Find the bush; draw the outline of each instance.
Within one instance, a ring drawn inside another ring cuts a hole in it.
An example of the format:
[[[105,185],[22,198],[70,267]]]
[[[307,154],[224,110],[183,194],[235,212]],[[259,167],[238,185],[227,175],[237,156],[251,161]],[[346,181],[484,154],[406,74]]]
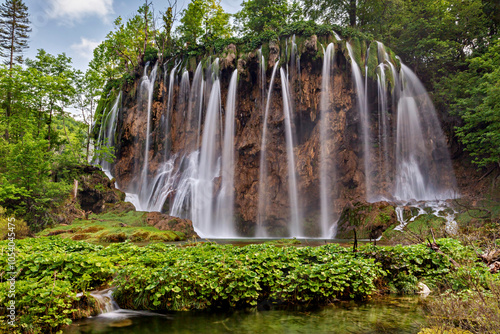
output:
[[[26,222],[21,219],[16,219],[11,217],[7,217],[4,212],[6,212],[4,208],[0,206],[0,240],[6,240],[10,232],[11,233],[15,233],[15,238],[18,239],[26,237],[30,235],[30,232]]]

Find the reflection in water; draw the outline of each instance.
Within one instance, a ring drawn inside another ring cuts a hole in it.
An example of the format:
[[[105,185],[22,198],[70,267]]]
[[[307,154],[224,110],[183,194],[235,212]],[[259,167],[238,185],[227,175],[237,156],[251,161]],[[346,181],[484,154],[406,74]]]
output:
[[[64,331],[65,334],[125,333],[130,334],[177,333],[337,333],[357,333],[362,334],[388,333],[401,334],[417,333],[424,320],[423,312],[418,303],[420,297],[387,297],[366,303],[346,302],[340,302],[335,305],[312,309],[290,310],[273,310],[265,311],[267,305],[261,305],[256,309],[235,311],[231,313],[215,312],[175,312],[167,315],[137,312],[124,311],[116,317],[103,315],[76,322]]]

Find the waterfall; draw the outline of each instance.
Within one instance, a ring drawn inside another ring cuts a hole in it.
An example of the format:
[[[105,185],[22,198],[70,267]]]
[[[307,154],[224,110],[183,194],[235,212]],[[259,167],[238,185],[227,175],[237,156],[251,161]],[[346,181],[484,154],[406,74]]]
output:
[[[320,105],[321,118],[320,119],[320,186],[321,232],[321,237],[326,238],[331,237],[331,232],[336,235],[336,227],[333,227],[333,231],[329,231],[333,225],[333,219],[330,208],[332,204],[331,192],[332,190],[332,180],[335,180],[335,167],[333,163],[329,166],[330,157],[333,153],[333,148],[329,148],[327,144],[331,139],[328,133],[329,120],[328,117],[328,112],[331,111],[330,84],[332,80],[332,66],[334,62],[334,44],[330,43],[324,53],[321,90]]]
[[[145,204],[147,208],[147,202],[144,202],[144,199],[148,197],[148,178],[149,156],[150,143],[151,121],[151,111],[153,96],[155,80],[156,80],[157,64],[156,62],[148,78],[147,73],[147,65],[145,68],[145,72],[140,87],[141,91],[140,96],[144,96],[143,92],[147,92],[147,117],[146,140],[144,153],[144,157],[143,168],[141,174],[141,179],[139,199],[141,202],[141,207]]]
[[[114,300],[112,296],[113,289],[110,288],[105,290],[92,292],[91,291],[90,296],[94,298],[100,310],[100,314],[113,312],[121,310],[120,309],[120,308],[116,302]]]
[[[349,116],[350,96],[334,101],[334,88],[335,44],[325,44],[321,84],[317,72],[300,88],[300,57],[294,35],[285,42],[288,63],[281,67],[279,58],[272,69],[266,67],[265,58],[260,48],[256,58],[247,58],[247,63],[254,73],[242,71],[240,85],[250,85],[238,93],[238,71],[216,58],[200,61],[193,73],[187,70],[186,62],[170,60],[170,71],[163,64],[164,108],[151,109],[158,64],[147,65],[138,87],[137,115],[132,115],[134,108],[126,108],[120,117],[120,93],[110,109],[103,113],[97,144],[110,148],[115,144],[117,120],[129,121],[135,117],[138,123],[120,125],[124,137],[122,159],[114,170],[131,172],[130,177],[119,180],[128,186],[127,200],[143,211],[166,211],[173,216],[191,219],[198,234],[203,237],[228,238],[251,234],[254,226],[238,225],[240,220],[247,224],[255,223],[255,236],[303,237],[310,234],[310,227],[320,229],[314,237],[331,238],[336,234],[337,207],[349,197],[365,194],[368,201],[393,200],[399,205],[416,200],[432,201],[455,197],[454,191],[455,183],[446,143],[432,104],[425,90],[414,74],[380,43],[372,44],[372,58],[358,65],[352,43],[346,43],[346,59],[350,58],[355,97],[351,97],[358,110]],[[336,141],[341,130],[350,131],[358,125],[360,130]],[[107,162],[100,162],[108,177],[113,166]],[[281,88],[282,100],[273,100],[273,90]],[[281,81],[280,87],[274,88],[278,67]],[[235,194],[235,186],[250,194]],[[271,73],[270,82],[266,81],[267,69]],[[282,113],[274,108],[282,103]],[[336,43],[342,40],[334,32]],[[375,96],[376,101],[368,101],[369,96]],[[249,202],[257,196],[258,203]],[[242,166],[244,171],[235,173]]]
[[[291,237],[299,237],[303,236],[302,225],[302,220],[300,215],[297,182],[297,177],[295,167],[293,136],[291,125],[291,116],[290,114],[291,110],[290,106],[291,102],[291,98],[289,90],[287,77],[282,67],[280,69],[280,73],[282,86],[283,104],[283,108],[285,123],[285,131],[287,152],[288,168],[288,182],[289,188],[290,210],[290,218],[289,233]]]
[[[101,125],[99,136],[97,143],[102,148],[104,145],[107,149],[107,151],[111,151],[114,149],[115,141],[115,135],[117,124],[117,117],[119,110],[119,104],[120,106],[122,92],[120,91],[111,109]],[[103,171],[109,179],[113,178],[111,171],[112,165],[107,158],[101,159],[99,161]]]
[[[197,67],[193,78],[189,100],[188,114],[187,123],[188,129],[188,133],[192,133],[193,129],[196,129],[196,141],[190,145],[185,148],[191,151],[199,146],[199,138],[201,126],[201,121],[203,105],[203,89],[204,85],[203,76],[202,63],[200,62]]]
[[[217,235],[221,237],[231,237],[235,236],[235,232],[233,214],[234,216],[234,178],[235,160],[234,153],[235,149],[234,140],[234,134],[235,130],[234,125],[237,89],[237,70],[234,70],[230,81],[227,98],[225,113],[225,119],[224,142],[222,156],[221,183],[221,187],[217,202],[217,208],[216,219],[218,226]]]
[[[386,185],[390,182],[389,175],[389,152],[388,139],[389,135],[388,130],[388,119],[387,115],[388,111],[387,104],[387,92],[385,70],[385,63],[380,63],[378,67],[377,80],[378,104],[378,127],[379,157],[379,161],[383,161],[383,169],[378,175],[383,175],[382,180]],[[380,192],[377,195],[377,200],[381,200],[383,198]],[[379,190],[383,187],[379,186]]]
[[[168,97],[166,109],[166,114],[164,122],[165,130],[165,160],[169,158],[170,154],[170,141],[171,123],[171,119],[172,111],[174,103],[173,99],[173,95],[175,76],[175,72],[177,68],[178,64],[175,64],[173,68],[170,73],[169,79],[168,92]],[[167,71],[164,75],[166,76]],[[167,78],[165,77],[164,81]]]
[[[260,60],[259,75],[260,73],[260,84],[261,104],[261,108],[265,108],[265,101],[266,81],[266,69],[265,58],[263,54],[262,53],[262,46],[258,51],[258,56]]]
[[[401,64],[403,90],[397,106],[396,153],[396,170],[394,195],[396,199],[405,201],[412,200],[436,200],[454,198],[458,195],[453,192],[456,186],[450,159],[443,133],[431,101],[424,87],[412,71],[405,65]]]
[[[194,188],[194,199],[192,211],[195,230],[200,236],[209,237],[217,236],[218,232],[215,225],[213,210],[214,188],[214,179],[219,176],[219,172],[220,168],[219,164],[220,150],[218,146],[217,137],[220,132],[220,83],[218,78],[212,85],[212,89],[208,103],[206,117],[204,124],[201,149],[200,152],[199,173]]]
[[[185,164],[184,170],[180,176],[179,181],[176,185],[176,194],[170,209],[170,215],[176,217],[184,217],[193,220],[192,210],[194,202],[194,193],[193,188],[198,175],[199,150],[196,150],[189,154],[189,155],[186,159],[182,158],[181,166]]]
[[[370,136],[369,121],[368,108],[366,98],[366,84],[363,79],[361,71],[356,61],[350,43],[345,43],[351,60],[351,67],[356,87],[356,91],[359,115],[360,115],[360,123],[362,132],[363,154],[364,170],[365,174],[366,196],[367,200],[370,201],[372,196],[371,171]]]
[[[256,236],[259,237],[266,237],[267,233],[264,227],[264,224],[267,211],[267,203],[268,199],[267,195],[267,171],[266,148],[267,128],[268,116],[275,76],[279,63],[277,60],[274,65],[268,90],[267,99],[264,116],[263,123],[262,137],[261,141],[260,160],[259,180],[258,197],[257,227]]]

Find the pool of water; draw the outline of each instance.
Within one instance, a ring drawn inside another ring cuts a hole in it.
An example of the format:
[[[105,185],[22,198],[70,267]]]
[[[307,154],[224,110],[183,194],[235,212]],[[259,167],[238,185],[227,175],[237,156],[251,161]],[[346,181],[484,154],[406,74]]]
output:
[[[424,315],[419,303],[419,297],[383,297],[366,303],[348,302],[339,302],[333,305],[315,308],[287,309],[275,309],[266,310],[268,305],[261,305],[256,308],[231,312],[179,312],[163,314],[148,312],[122,310],[78,321],[64,330],[65,334],[123,333],[132,334],[175,333],[313,333],[330,333],[373,334],[377,333],[412,334],[417,333],[424,323]]]

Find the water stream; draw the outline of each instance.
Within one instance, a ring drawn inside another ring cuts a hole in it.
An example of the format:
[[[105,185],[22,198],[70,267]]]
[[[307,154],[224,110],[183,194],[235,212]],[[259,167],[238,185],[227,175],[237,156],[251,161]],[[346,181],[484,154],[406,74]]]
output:
[[[105,334],[110,333],[119,334],[192,333],[288,333],[379,334],[413,334],[418,332],[425,322],[423,311],[419,305],[419,297],[384,297],[366,303],[348,302],[339,302],[330,306],[310,308],[281,308],[263,303],[256,308],[231,312],[181,312],[157,314],[151,313],[143,315],[139,313],[118,313],[111,317],[100,316],[76,322],[64,330],[64,334],[92,334],[96,333]]]

